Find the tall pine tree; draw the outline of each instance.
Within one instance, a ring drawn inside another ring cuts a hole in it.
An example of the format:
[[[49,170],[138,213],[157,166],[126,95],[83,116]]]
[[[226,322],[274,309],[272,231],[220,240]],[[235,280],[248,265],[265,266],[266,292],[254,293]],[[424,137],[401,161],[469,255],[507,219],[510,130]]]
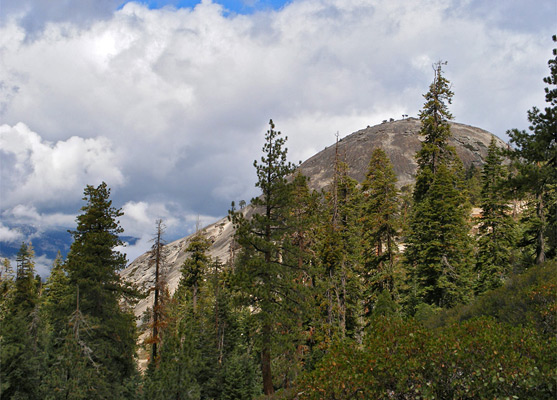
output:
[[[298,292],[294,288],[296,265],[286,265],[283,261],[283,241],[291,231],[289,210],[291,191],[291,187],[286,178],[294,172],[295,166],[287,160],[286,138],[282,137],[271,120],[269,129],[266,134],[261,161],[254,161],[258,179],[256,185],[261,191],[261,196],[253,199],[251,203],[255,210],[251,218],[245,218],[241,212],[230,211],[236,230],[236,240],[242,250],[237,260],[235,272],[236,281],[245,295],[246,304],[254,309],[258,324],[259,340],[261,355],[261,369],[263,381],[263,390],[266,395],[274,394],[273,378],[271,366],[272,350],[279,324],[285,324],[293,315]]]
[[[434,80],[425,96],[426,101],[420,115],[422,126],[420,134],[425,137],[421,147],[417,154],[418,169],[413,197],[415,197],[405,255],[409,271],[412,302],[420,302],[441,307],[450,307],[468,300],[471,292],[471,244],[469,236],[469,208],[465,193],[464,171],[454,149],[447,143],[451,134],[449,120],[453,118],[446,105],[451,103],[453,94],[448,81],[442,74],[442,63],[438,62],[434,68]]]
[[[126,257],[115,249],[122,244],[119,236],[123,231],[117,219],[124,214],[119,210],[113,207],[110,198],[110,190],[104,182],[97,187],[87,186],[84,191],[86,204],[82,209],[83,213],[77,217],[77,229],[71,232],[74,239],[67,258],[66,269],[74,303],[78,305],[75,310],[68,310],[74,316],[81,316],[88,324],[87,334],[81,335],[82,349],[91,349],[90,368],[103,384],[88,395],[94,398],[104,392],[111,393],[114,398],[124,398],[131,396],[126,385],[137,373],[134,357],[136,348],[136,340],[135,317],[130,309],[125,307],[126,300],[132,302],[138,298],[139,292],[122,280],[118,273],[126,264]]]
[[[362,237],[364,249],[365,269],[369,275],[372,289],[376,295],[385,290],[391,292],[394,288],[394,281],[393,274],[395,258],[398,248],[396,241],[399,231],[399,214],[398,191],[396,187],[396,177],[391,163],[385,152],[381,149],[375,149],[372,154],[369,165],[368,171],[362,185],[364,192],[364,201],[362,221]]]
[[[535,251],[535,264],[541,264],[546,260],[546,256],[553,258],[557,255],[557,123],[557,49],[553,49],[553,57],[548,61],[550,75],[543,80],[548,85],[545,89],[545,98],[548,106],[542,111],[535,107],[528,111],[529,129],[530,133],[514,129],[507,132],[516,148],[510,154],[514,159],[518,174],[515,183],[516,188],[526,194],[528,206],[527,219],[528,228],[526,232],[525,243],[534,245]],[[553,41],[557,43],[557,36],[553,36]]]
[[[152,316],[151,336],[146,341],[151,344],[151,355],[149,365],[150,369],[155,368],[158,364],[158,349],[160,342],[160,331],[165,322],[164,319],[164,304],[166,292],[166,265],[167,251],[165,247],[165,242],[164,238],[165,226],[162,220],[158,219],[156,222],[156,231],[153,239],[153,243],[149,255],[149,264],[155,268],[155,281],[153,289],[154,293]]]
[[[35,321],[38,312],[39,296],[39,282],[35,279],[34,260],[34,251],[30,244],[22,243],[16,259],[17,263],[15,281],[12,294],[8,299],[5,314],[0,322],[0,398],[19,399],[40,399],[39,386],[41,378],[41,358],[36,345],[37,333],[34,329]]]
[[[492,138],[482,172],[480,204],[482,209],[479,227],[478,252],[476,267],[478,278],[476,286],[476,294],[500,287],[511,270],[511,266],[514,246],[516,245],[515,232],[515,226],[508,200],[504,194],[504,185],[508,178],[507,168],[503,163],[501,151],[497,146],[494,138]]]

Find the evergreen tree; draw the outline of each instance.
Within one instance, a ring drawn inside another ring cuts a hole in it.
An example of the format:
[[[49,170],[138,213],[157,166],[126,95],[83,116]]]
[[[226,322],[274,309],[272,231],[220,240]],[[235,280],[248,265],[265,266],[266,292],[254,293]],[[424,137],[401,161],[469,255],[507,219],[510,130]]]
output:
[[[320,236],[317,246],[320,269],[317,282],[318,286],[316,295],[320,298],[323,311],[323,332],[316,331],[317,335],[325,335],[321,339],[324,346],[334,337],[361,336],[363,325],[363,293],[362,282],[360,278],[362,261],[361,254],[360,225],[362,196],[357,182],[348,175],[348,165],[340,159],[338,140],[336,146],[333,181],[329,191],[323,195],[325,206],[321,216]]]
[[[171,399],[176,400],[192,400],[200,399],[200,386],[196,378],[199,368],[201,354],[197,345],[199,340],[200,333],[191,309],[191,301],[188,301],[184,287],[179,287],[174,294],[173,298],[168,303],[165,310],[167,322],[161,331],[160,361],[158,367],[145,377],[144,390],[144,398],[151,400]]]
[[[508,202],[503,193],[503,187],[508,177],[507,169],[503,164],[502,152],[497,146],[494,138],[492,138],[482,172],[481,207],[482,211],[479,227],[478,252],[476,267],[478,278],[476,293],[482,293],[500,286],[508,276],[512,263],[513,251],[516,241],[514,237],[515,225]]]
[[[465,176],[466,186],[468,194],[468,198],[470,203],[473,207],[479,207],[481,202],[482,178],[482,169],[477,167],[473,164],[468,168],[466,169]]]
[[[64,266],[64,261],[59,251],[58,253],[49,276],[46,282],[44,300],[42,306],[50,325],[50,331],[55,334],[64,330],[68,321],[68,315],[65,311],[71,307],[71,289],[69,285],[69,281]]]
[[[364,249],[365,267],[371,281],[371,286],[376,295],[385,290],[391,292],[394,288],[394,266],[397,249],[396,241],[399,231],[399,214],[398,191],[396,187],[396,177],[391,163],[385,152],[381,149],[375,149],[371,157],[367,174],[362,186],[364,193],[364,201],[362,223],[362,237]]]
[[[9,259],[5,258],[2,261],[2,265],[0,268],[0,321],[6,316],[13,292],[15,281],[15,275]]]
[[[149,367],[154,368],[158,363],[158,354],[157,350],[160,343],[160,339],[159,332],[164,324],[164,299],[166,291],[166,260],[167,252],[164,246],[166,244],[163,237],[165,229],[162,219],[156,220],[156,232],[150,252],[150,265],[155,267],[155,274],[154,295],[152,315],[152,328],[151,335],[147,342],[151,344],[151,355]]]
[[[229,274],[218,261],[211,262],[206,253],[207,240],[199,232],[192,240],[188,248],[191,252],[190,259],[207,260],[207,264],[190,263],[188,268],[181,269],[183,274],[179,286],[172,297],[165,305],[165,323],[161,328],[160,361],[158,367],[145,376],[144,391],[144,399],[251,399],[260,393],[258,377],[252,351],[253,346],[249,310],[236,311],[233,307],[234,295],[227,283]],[[193,312],[192,269],[197,269],[197,301],[196,312]]]
[[[97,187],[87,186],[84,191],[86,204],[82,209],[83,213],[77,217],[77,229],[70,232],[74,239],[70,249],[65,267],[71,292],[71,297],[79,305],[75,311],[66,310],[67,315],[80,316],[87,322],[87,334],[79,337],[81,348],[90,350],[88,369],[99,378],[100,386],[95,389],[96,394],[90,393],[91,398],[100,397],[102,392],[111,393],[112,398],[125,398],[131,395],[126,385],[136,374],[135,356],[136,342],[135,317],[130,309],[125,309],[125,302],[135,301],[139,296],[139,292],[121,280],[118,271],[126,265],[126,257],[114,248],[123,244],[118,236],[123,232],[119,224],[118,218],[123,215],[121,211],[112,207],[112,202],[109,198],[110,190],[104,182]],[[74,322],[72,329],[77,329]]]
[[[210,260],[209,256],[207,254],[210,244],[204,235],[200,232],[193,236],[188,245],[185,252],[189,254],[189,256],[184,262],[181,270],[182,272],[180,285],[184,286],[187,290],[191,292],[192,310],[195,315],[197,312],[197,306],[199,295],[200,286],[209,266]]]
[[[262,193],[260,197],[252,199],[252,204],[256,210],[250,219],[245,218],[241,212],[230,211],[236,230],[236,241],[243,248],[236,265],[235,275],[237,283],[245,295],[246,304],[253,307],[259,325],[258,329],[260,333],[259,341],[261,350],[261,368],[263,380],[263,390],[266,396],[274,393],[271,365],[273,338],[279,322],[285,324],[287,317],[293,317],[297,294],[293,287],[293,276],[297,266],[283,264],[283,252],[282,243],[291,230],[288,211],[290,203],[291,187],[286,178],[294,171],[294,165],[287,161],[287,151],[284,147],[286,141],[275,128],[274,121],[270,120],[270,128],[266,133],[261,162],[254,161],[258,179],[256,186],[260,188]]]
[[[426,101],[420,115],[422,123],[421,134],[426,137],[417,155],[418,169],[413,197],[415,197],[405,255],[409,270],[411,292],[410,308],[414,307],[416,301],[443,307],[450,307],[468,300],[471,289],[471,245],[469,235],[469,208],[466,197],[463,168],[453,148],[447,144],[450,133],[449,121],[452,117],[445,103],[451,104],[452,94],[448,82],[442,75],[441,62],[435,65],[435,76],[428,93],[424,96]]]
[[[34,253],[31,244],[22,243],[16,259],[17,263],[15,281],[13,293],[6,306],[6,313],[2,319],[0,327],[0,398],[19,399],[40,399],[39,386],[42,370],[41,360],[42,356],[38,347],[39,334],[43,333],[37,329],[40,324],[38,312],[39,290],[39,282],[35,279],[34,270]]]
[[[515,129],[507,132],[516,148],[510,154],[514,158],[518,173],[515,183],[515,187],[528,194],[528,206],[530,210],[528,220],[529,228],[526,232],[526,244],[534,244],[535,250],[535,262],[539,264],[543,263],[548,255],[552,258],[556,256],[557,248],[557,117],[557,49],[553,49],[553,58],[548,61],[550,76],[544,78],[544,82],[549,86],[545,88],[545,98],[548,106],[542,111],[535,107],[528,111],[528,119],[531,125],[528,132]],[[553,36],[553,41],[557,43],[557,36]]]
[[[424,97],[426,101],[422,110],[419,115],[422,125],[420,133],[424,138],[421,147],[416,156],[418,164],[418,171],[414,190],[413,194],[415,202],[419,202],[426,196],[440,165],[453,165],[456,158],[456,154],[454,148],[448,144],[448,140],[451,135],[450,126],[449,122],[453,117],[448,108],[448,104],[452,104],[452,98],[454,94],[451,90],[449,81],[442,74],[442,62],[437,62],[434,67],[434,80],[430,87],[428,92]]]

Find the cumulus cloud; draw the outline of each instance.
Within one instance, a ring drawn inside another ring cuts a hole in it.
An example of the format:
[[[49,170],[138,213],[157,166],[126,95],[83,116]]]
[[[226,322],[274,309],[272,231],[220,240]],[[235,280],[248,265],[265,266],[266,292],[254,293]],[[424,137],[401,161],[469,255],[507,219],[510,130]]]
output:
[[[43,140],[37,133],[33,132],[23,123],[19,123],[14,126],[4,125],[0,126],[0,153],[4,160],[1,165],[2,189],[2,207],[16,207],[22,204],[42,205],[66,203],[73,197],[78,197],[84,186],[89,183],[99,183],[103,180],[119,186],[123,181],[123,176],[118,167],[117,161],[109,140],[103,137],[85,139],[73,136],[66,140],[53,143]]]
[[[14,243],[17,242],[21,241],[24,237],[24,236],[21,232],[16,229],[12,229],[6,226],[2,223],[0,221],[0,242]]]
[[[41,231],[59,227],[71,227],[75,225],[75,215],[55,212],[40,213],[35,206],[19,204],[12,208],[5,209],[2,214],[3,219],[15,225],[19,225],[22,224],[32,226],[38,230]]]
[[[121,224],[127,235],[140,237],[146,233],[154,233],[156,220],[162,219],[165,225],[171,229],[177,226],[179,222],[179,215],[173,215],[176,210],[176,205],[173,211],[169,210],[168,205],[161,203],[148,203],[144,201],[139,202],[128,202],[121,208],[124,214],[121,220]]]
[[[417,114],[433,75],[431,63],[447,59],[446,75],[456,92],[452,109],[457,121],[479,126],[503,137],[506,129],[527,127],[526,109],[543,103],[543,78],[547,73],[554,23],[547,10],[555,7],[553,0],[543,0],[534,8],[547,11],[519,24],[512,17],[524,8],[517,2],[502,2],[489,8],[477,0],[428,0],[420,2],[397,0],[299,0],[286,3],[282,8],[245,15],[229,14],[224,6],[205,0],[193,8],[178,9],[171,7],[156,9],[132,2],[108,13],[111,2],[107,0],[83,11],[89,24],[71,23],[82,17],[69,11],[57,11],[68,18],[51,16],[30,41],[29,28],[22,16],[5,18],[0,26],[0,116],[5,124],[0,129],[2,161],[2,211],[22,205],[35,208],[41,216],[78,210],[83,186],[105,180],[112,187],[115,204],[127,213],[122,222],[127,233],[142,238],[153,229],[156,217],[168,218],[168,225],[186,235],[192,228],[197,214],[212,216],[225,215],[231,200],[247,199],[256,195],[253,159],[258,158],[268,120],[273,117],[278,129],[288,136],[291,161],[303,160],[334,142],[336,131],[342,136],[385,119]],[[31,10],[20,14],[31,18]],[[23,0],[20,7],[33,3]]]

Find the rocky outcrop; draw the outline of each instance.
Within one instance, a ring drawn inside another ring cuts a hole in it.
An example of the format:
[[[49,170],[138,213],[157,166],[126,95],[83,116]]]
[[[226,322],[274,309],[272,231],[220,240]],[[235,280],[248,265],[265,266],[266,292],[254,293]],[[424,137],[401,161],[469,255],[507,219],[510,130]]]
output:
[[[423,139],[419,134],[420,122],[416,117],[402,120],[387,122],[355,132],[339,141],[338,152],[341,159],[349,165],[349,175],[361,182],[366,174],[371,153],[377,147],[383,148],[389,157],[397,174],[399,187],[413,183],[417,167],[415,156]],[[466,167],[472,165],[481,166],[487,154],[487,150],[493,134],[481,129],[463,124],[451,123],[452,135],[451,144]],[[317,190],[325,188],[332,182],[336,145],[333,144],[301,164],[300,168],[303,174],[310,178],[310,187]],[[229,259],[233,233],[232,223],[224,218],[202,230],[211,243],[209,254],[212,258],[219,258],[223,263]],[[186,257],[185,253],[190,237],[186,237],[165,245],[168,251],[167,262],[167,280],[170,291],[173,292],[179,283],[181,266]],[[123,278],[134,282],[148,289],[154,286],[154,270],[150,267],[148,254],[144,254],[132,262],[121,274]],[[134,312],[139,316],[153,303],[150,296],[138,303]],[[501,147],[506,146],[502,140],[495,138]],[[249,206],[244,211],[249,214],[251,210]]]
[[[415,156],[424,138],[419,133],[422,123],[416,118],[409,118],[402,120],[387,122],[355,132],[348,136],[339,140],[338,151],[340,159],[349,165],[349,175],[360,182],[364,179],[368,166],[371,153],[376,148],[382,148],[389,157],[398,178],[399,187],[413,183],[417,168]],[[456,123],[451,123],[452,136],[449,142],[456,150],[465,167],[482,165],[491,139],[493,135],[485,130],[467,125]],[[300,167],[304,175],[310,177],[310,184],[313,189],[320,189],[332,183],[333,171],[332,167],[335,157],[335,143],[304,162]],[[502,140],[495,138],[501,147],[506,146]]]

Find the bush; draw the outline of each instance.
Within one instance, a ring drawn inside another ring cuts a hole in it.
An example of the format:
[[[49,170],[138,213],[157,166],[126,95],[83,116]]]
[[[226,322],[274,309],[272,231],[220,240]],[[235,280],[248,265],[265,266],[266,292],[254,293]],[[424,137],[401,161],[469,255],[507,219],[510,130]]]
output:
[[[516,326],[532,325],[541,333],[545,335],[557,335],[557,261],[553,260],[542,265],[532,267],[523,274],[514,276],[502,287],[491,291],[478,298],[474,303],[438,313],[429,315],[425,323],[431,327],[438,327],[468,320],[482,316],[490,316],[501,322]]]
[[[414,320],[388,319],[376,319],[363,345],[358,347],[354,342],[343,341],[334,345],[313,371],[304,376],[298,383],[296,393],[290,398],[303,399],[370,399],[472,399],[495,398],[523,398],[554,399],[557,394],[555,387],[557,358],[557,345],[554,337],[542,337],[532,328],[515,327],[497,322],[492,318],[481,318],[435,330],[431,330]]]

